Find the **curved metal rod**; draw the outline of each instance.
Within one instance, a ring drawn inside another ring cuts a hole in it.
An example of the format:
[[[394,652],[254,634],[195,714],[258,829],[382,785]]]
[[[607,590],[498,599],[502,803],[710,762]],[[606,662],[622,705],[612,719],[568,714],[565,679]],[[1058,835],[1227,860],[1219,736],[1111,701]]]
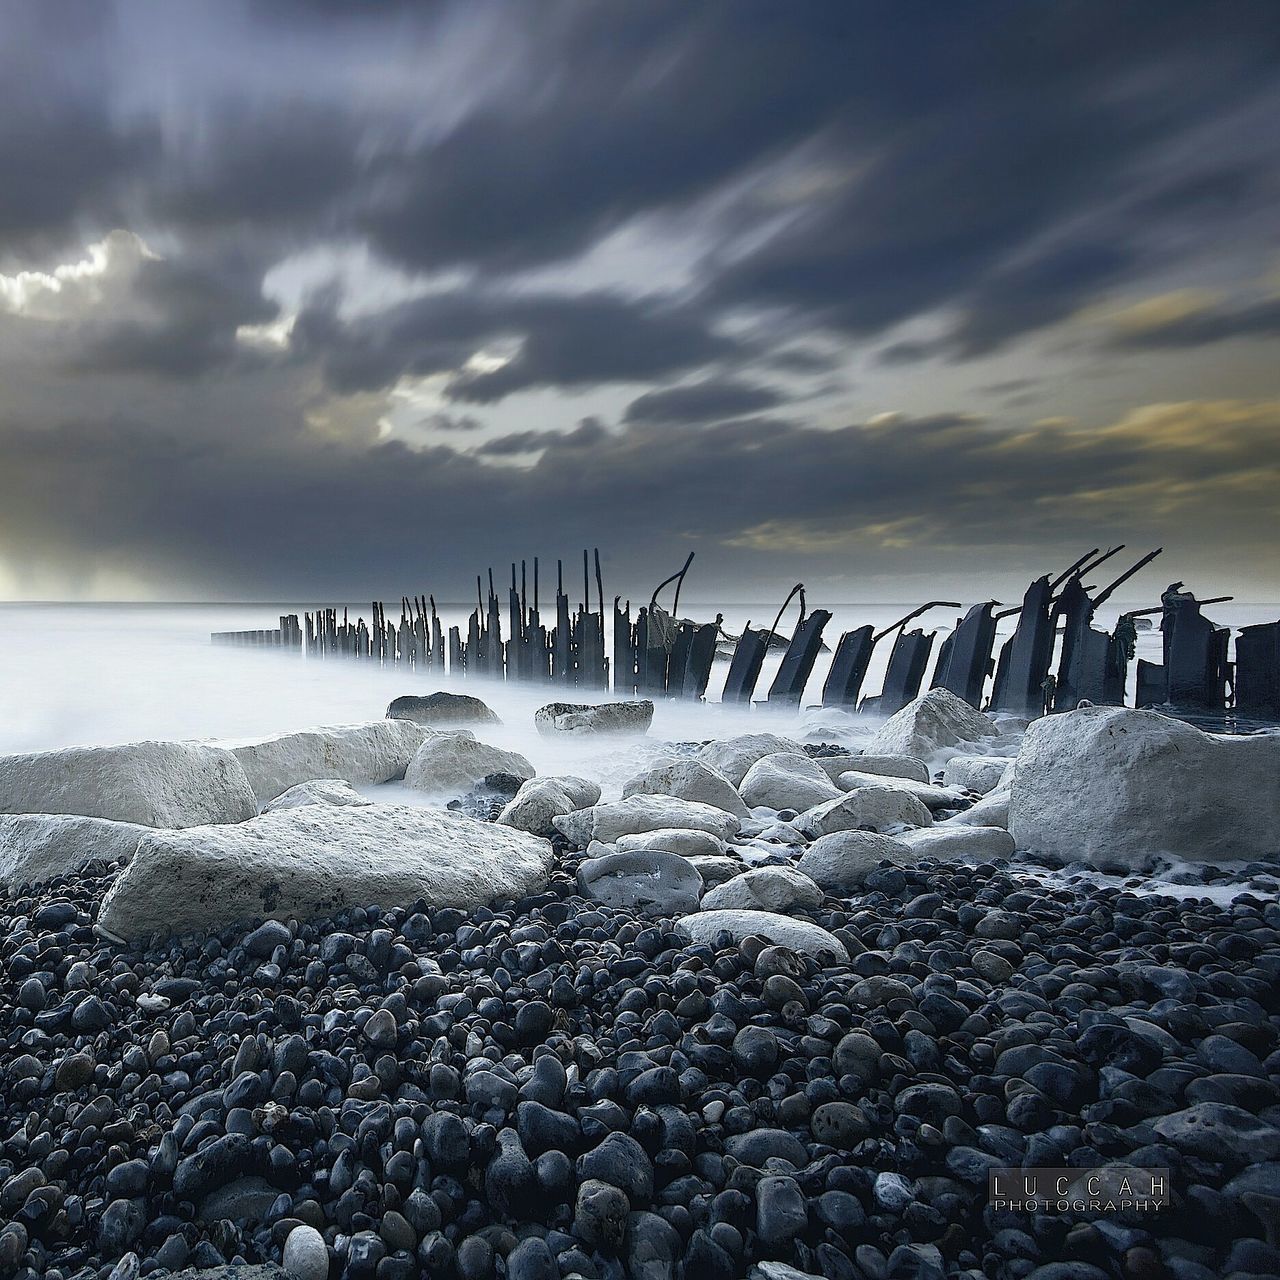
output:
[[[1099,549],[1095,547],[1077,560],[1050,583],[1050,592],[1054,592],[1094,556],[1098,554]]]
[[[1115,590],[1149,563],[1162,553],[1163,548],[1158,548],[1142,558],[1123,574],[1118,577],[1093,599],[1091,607],[1095,610],[1108,599]]]
[[[690,551],[683,568],[662,581],[653,591],[649,605],[650,611],[656,605],[658,595],[665,586],[678,579],[682,581],[694,558],[695,553]],[[679,589],[678,587],[673,604],[673,617],[678,606]]]
[[[773,637],[778,635],[778,627],[787,608],[793,598],[799,593],[800,599],[800,615],[797,625],[802,622],[806,614],[806,609],[804,587],[802,583],[798,583],[787,596],[779,610],[772,628],[766,641],[766,648]]]
[[[914,610],[892,625],[873,636],[872,640],[873,644],[877,643],[883,638],[904,627],[915,618],[936,607],[962,608],[962,603],[938,600],[929,602]]]
[[[1125,548],[1125,544],[1120,544],[1108,550],[1078,570],[1078,576],[1082,577],[1087,574],[1091,573],[1102,564]]]

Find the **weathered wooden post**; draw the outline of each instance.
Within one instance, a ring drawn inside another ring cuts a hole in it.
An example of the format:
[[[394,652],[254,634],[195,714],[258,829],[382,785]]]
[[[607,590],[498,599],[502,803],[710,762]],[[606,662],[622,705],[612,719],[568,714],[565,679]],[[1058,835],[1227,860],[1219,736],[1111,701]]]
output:
[[[798,706],[822,646],[822,632],[832,616],[829,611],[819,609],[806,616],[805,595],[801,588],[801,613],[786,652],[769,690],[768,701],[772,704]]]
[[[992,653],[996,631],[996,621],[992,614],[996,601],[972,606],[951,635],[945,638],[940,650],[931,686],[945,688],[977,709],[981,707],[985,683],[992,670]]]
[[[856,708],[875,643],[872,626],[868,624],[841,635],[824,684],[821,701],[822,707]]]
[[[1236,641],[1234,679],[1235,711],[1238,716],[1261,719],[1280,719],[1280,621],[1243,627]]]

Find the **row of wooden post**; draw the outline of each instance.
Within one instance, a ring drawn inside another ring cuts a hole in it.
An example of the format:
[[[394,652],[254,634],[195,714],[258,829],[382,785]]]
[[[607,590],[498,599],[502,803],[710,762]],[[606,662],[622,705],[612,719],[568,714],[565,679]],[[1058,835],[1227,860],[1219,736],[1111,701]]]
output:
[[[1280,718],[1280,621],[1243,628],[1229,660],[1230,629],[1216,626],[1200,610],[1229,596],[1202,602],[1172,583],[1156,608],[1126,612],[1109,634],[1093,626],[1095,614],[1114,592],[1161,553],[1149,552],[1101,590],[1084,581],[1124,548],[1091,551],[1054,578],[1045,575],[1030,583],[1019,606],[1004,609],[994,600],[972,606],[938,646],[929,687],[945,687],[970,704],[1030,718],[1081,704],[1123,704],[1135,645],[1137,617],[1160,614],[1164,662],[1137,662],[1137,705],[1163,705],[1263,719]],[[553,621],[548,628],[541,614],[539,560],[532,562],[532,590],[527,562],[512,564],[504,642],[501,604],[490,569],[487,584],[478,576],[476,604],[463,628],[442,626],[433,596],[402,597],[399,621],[388,621],[383,604],[373,601],[369,623],[329,607],[305,614],[305,635],[297,615],[282,616],[276,630],[214,633],[218,643],[303,650],[314,658],[349,657],[424,673],[543,683],[626,696],[704,698],[724,635],[721,615],[702,623],[679,618],[679,596],[693,556],[632,617],[631,602],[614,597],[611,656],[606,656],[605,603],[599,553],[583,552],[582,596],[574,603],[565,590],[563,561],[558,562]],[[822,689],[821,706],[893,714],[924,688],[938,633],[908,624],[936,607],[961,608],[955,601],[930,601],[878,632],[868,624],[840,635]],[[729,704],[751,705],[768,652],[782,649],[782,659],[764,700],[773,705],[799,706],[823,646],[822,633],[833,615],[824,609],[807,612],[804,587],[794,587],[770,629],[746,627],[734,643],[720,699]],[[863,696],[862,689],[875,648],[893,636],[880,694]],[[783,615],[798,596],[800,616],[788,641],[778,633]],[[1013,632],[995,654],[998,621],[1017,614]],[[671,612],[658,605],[658,592],[675,583]]]

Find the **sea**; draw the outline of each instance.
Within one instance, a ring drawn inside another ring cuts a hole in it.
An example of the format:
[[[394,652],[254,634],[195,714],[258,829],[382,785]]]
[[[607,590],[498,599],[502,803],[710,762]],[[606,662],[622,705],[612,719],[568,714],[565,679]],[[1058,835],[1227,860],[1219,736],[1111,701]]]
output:
[[[505,722],[483,734],[493,744],[523,751],[542,772],[583,763],[572,758],[584,748],[550,744],[533,730],[533,712],[540,704],[567,696],[555,687],[465,679],[380,667],[376,663],[212,644],[212,632],[275,627],[281,614],[302,613],[314,604],[284,601],[257,603],[0,603],[0,754],[151,739],[231,740],[326,724],[350,723],[380,717],[394,696],[443,688],[474,693],[486,700]],[[719,705],[729,659],[717,658],[705,703],[664,700],[657,706],[651,739],[697,741],[752,730],[796,732],[806,706],[817,704],[832,655],[820,654],[799,712]],[[834,614],[824,634],[832,648],[842,632],[869,623],[881,630],[912,610],[912,602],[825,604]],[[682,602],[681,614],[705,621],[722,611],[725,629],[737,636],[749,620],[757,627],[771,624],[777,607],[743,604],[711,607]],[[1233,628],[1280,618],[1280,603],[1230,603],[1206,610],[1216,623]],[[889,638],[878,644],[863,692],[878,692],[891,645]],[[956,625],[956,611],[939,608],[922,620],[941,637]],[[1161,634],[1156,628],[1138,635],[1138,656],[1160,660]],[[465,624],[469,604],[441,605],[443,625]],[[775,653],[767,660],[757,691],[763,698],[781,657]],[[1109,628],[1127,604],[1100,611],[1097,623]],[[368,604],[348,603],[351,618],[370,617]],[[1001,622],[1000,636],[1012,630],[1013,617]],[[792,613],[779,629],[786,633],[795,621]],[[601,700],[602,694],[586,694],[581,701]]]

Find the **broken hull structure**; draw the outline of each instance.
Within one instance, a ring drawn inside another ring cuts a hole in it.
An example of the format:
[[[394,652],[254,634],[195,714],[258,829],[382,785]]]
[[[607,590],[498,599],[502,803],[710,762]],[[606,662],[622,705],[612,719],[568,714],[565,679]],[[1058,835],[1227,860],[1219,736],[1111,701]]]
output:
[[[1158,554],[1154,551],[1103,591],[1095,592],[1082,579],[1113,552],[1083,559],[1053,582],[1044,575],[1030,583],[1019,606],[997,614],[994,600],[973,605],[936,647],[937,632],[905,626],[915,616],[948,602],[930,602],[878,635],[865,625],[840,635],[822,685],[820,706],[892,714],[928,687],[944,687],[976,707],[1029,718],[1087,703],[1123,705],[1138,617],[1159,613],[1164,662],[1137,661],[1137,706],[1164,706],[1201,715],[1280,721],[1280,620],[1241,628],[1231,657],[1231,630],[1211,622],[1194,596],[1169,588],[1160,607],[1124,615],[1111,634],[1092,626],[1095,612],[1115,588]],[[504,639],[502,611],[491,573],[486,597],[477,578],[477,601],[465,627],[443,628],[432,596],[402,597],[399,619],[389,622],[381,602],[372,602],[369,622],[331,608],[280,617],[278,629],[213,633],[214,643],[295,651],[314,659],[356,658],[423,674],[540,683],[606,694],[700,699],[706,697],[718,646],[725,638],[720,617],[704,623],[677,617],[680,574],[672,613],[652,601],[632,615],[631,601],[613,600],[611,628],[607,628],[599,555],[595,554],[594,602],[588,554],[583,552],[583,594],[571,601],[559,564],[552,627],[543,622],[536,559],[531,593],[526,565],[512,566]],[[766,696],[769,706],[798,707],[824,646],[823,633],[833,616],[824,608],[807,614],[801,587],[801,612]],[[752,705],[775,632],[747,624],[734,645],[720,699],[727,704]],[[864,696],[863,687],[876,645],[893,636],[881,693]],[[1017,622],[995,654],[998,619],[1017,613]]]

